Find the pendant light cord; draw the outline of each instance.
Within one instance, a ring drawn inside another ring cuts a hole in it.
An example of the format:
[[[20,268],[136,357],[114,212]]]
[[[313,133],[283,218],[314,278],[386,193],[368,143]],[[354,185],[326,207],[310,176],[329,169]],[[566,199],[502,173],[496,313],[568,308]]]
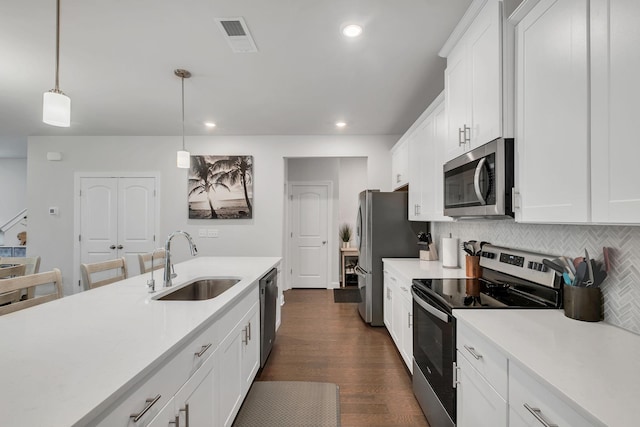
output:
[[[56,50],[55,73],[55,86],[54,93],[60,93],[59,86],[59,57],[60,35],[60,0],[57,0],[56,33]]]
[[[185,151],[185,140],[184,121],[184,77],[185,76],[181,77],[182,87],[182,150]]]

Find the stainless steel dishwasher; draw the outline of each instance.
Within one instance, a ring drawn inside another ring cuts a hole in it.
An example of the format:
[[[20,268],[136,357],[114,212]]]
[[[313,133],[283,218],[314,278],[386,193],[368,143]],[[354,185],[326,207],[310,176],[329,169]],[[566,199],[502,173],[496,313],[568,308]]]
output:
[[[260,279],[259,283],[260,295],[260,328],[261,348],[260,367],[263,368],[272,349],[275,338],[276,330],[276,306],[278,298],[277,277],[277,269],[275,268]]]

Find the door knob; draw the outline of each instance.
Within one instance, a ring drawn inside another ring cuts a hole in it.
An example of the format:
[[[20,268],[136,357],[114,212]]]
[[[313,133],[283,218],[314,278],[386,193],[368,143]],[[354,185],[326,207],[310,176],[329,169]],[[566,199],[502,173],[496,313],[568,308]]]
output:
[[[328,241],[322,241],[322,243],[324,246],[327,242]]]
[[[116,246],[114,245],[112,245],[108,247],[112,250],[115,250],[116,248]]]
[[[118,244],[117,249],[123,249],[123,245],[119,245]]]

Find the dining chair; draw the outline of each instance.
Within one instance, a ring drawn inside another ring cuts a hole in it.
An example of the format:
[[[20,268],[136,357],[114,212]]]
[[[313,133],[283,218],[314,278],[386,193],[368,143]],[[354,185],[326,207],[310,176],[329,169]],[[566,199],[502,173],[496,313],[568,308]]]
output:
[[[53,284],[54,288],[53,292],[22,300],[16,301],[6,305],[0,306],[0,315],[3,315],[51,301],[63,297],[62,284],[62,278],[60,270],[55,268],[51,271],[0,280],[0,293],[22,292],[22,291],[36,286]]]
[[[39,272],[40,262],[40,256],[36,256],[34,257],[0,257],[0,266],[5,265],[13,265],[24,264],[26,267],[24,275],[28,275],[35,274]],[[35,288],[31,288],[26,291],[27,298],[33,298],[35,292]]]
[[[138,254],[138,258],[140,269],[140,273],[146,273],[152,270],[151,265],[152,255],[153,253],[153,270],[157,270],[164,267],[164,262],[166,257],[166,253],[164,249],[160,250],[152,252],[142,254]]]
[[[81,264],[81,270],[86,289],[92,289],[116,282],[127,278],[127,267],[125,257],[116,259],[88,264]],[[92,277],[95,273],[98,277]]]
[[[25,265],[11,265],[13,266],[0,267],[0,279],[8,279],[21,276],[24,276],[26,267]],[[15,291],[5,292],[0,293],[0,305],[8,304],[13,303],[20,300],[22,292],[20,289]]]

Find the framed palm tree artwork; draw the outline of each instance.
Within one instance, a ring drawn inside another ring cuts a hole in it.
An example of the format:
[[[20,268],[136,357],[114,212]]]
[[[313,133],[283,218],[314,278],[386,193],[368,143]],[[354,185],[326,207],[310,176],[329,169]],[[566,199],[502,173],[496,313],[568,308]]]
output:
[[[251,219],[253,212],[253,156],[220,156],[196,155],[191,157],[191,165],[188,176],[188,203],[189,219]]]

